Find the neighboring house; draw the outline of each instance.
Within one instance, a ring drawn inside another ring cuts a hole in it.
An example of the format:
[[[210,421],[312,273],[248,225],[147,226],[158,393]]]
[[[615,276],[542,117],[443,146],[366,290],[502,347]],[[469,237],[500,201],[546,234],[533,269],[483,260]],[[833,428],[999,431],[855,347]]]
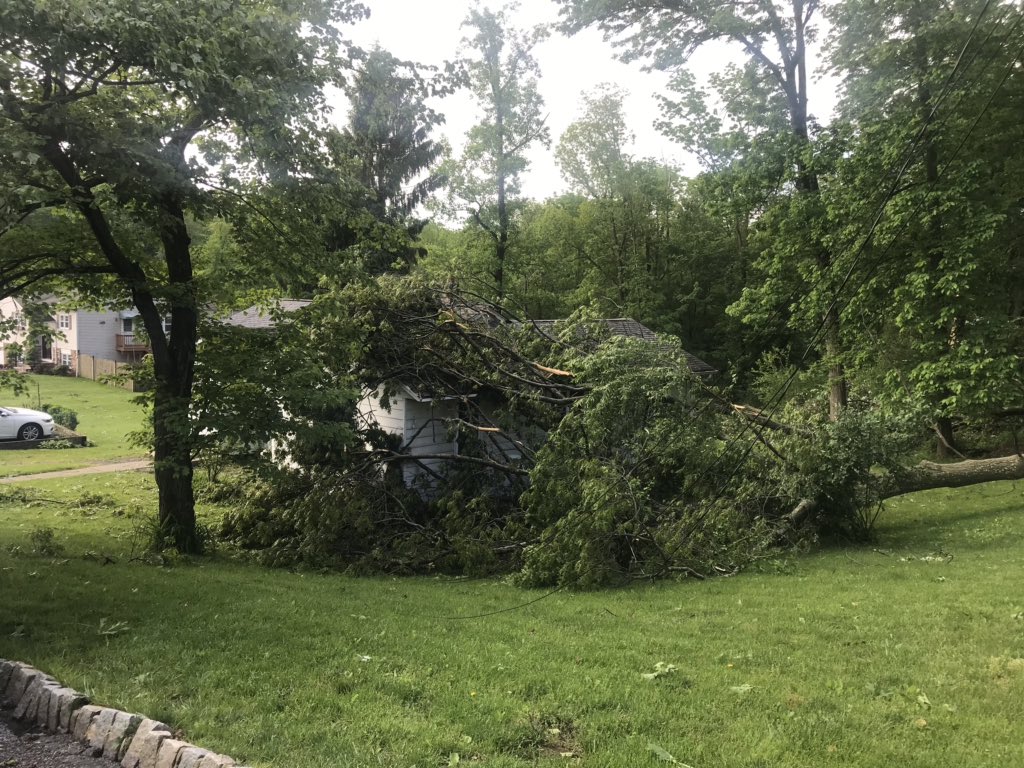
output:
[[[5,331],[0,325],[0,366],[12,367],[28,363],[32,359],[57,366],[65,366],[75,375],[79,374],[80,357],[88,356],[120,363],[137,362],[151,350],[148,345],[137,333],[143,326],[136,310],[111,310],[57,309],[58,301],[57,297],[48,297],[42,301],[55,309],[41,322],[47,331],[39,333],[39,321],[31,325],[21,301],[12,297],[0,299],[0,322],[14,320],[14,327]],[[12,345],[24,347],[26,340],[31,343],[34,352],[28,357],[11,349]],[[34,334],[34,339],[28,338],[30,332]]]
[[[447,457],[458,456],[458,431],[462,423],[460,398],[438,393],[419,392],[414,385],[400,382],[393,393],[386,398],[383,386],[373,391],[367,390],[357,405],[358,416],[366,427],[375,426],[399,439],[398,451],[408,455],[411,459],[402,462],[402,475],[407,486],[434,487],[444,473]],[[487,429],[480,434],[485,450],[497,461],[516,462],[522,455],[515,436],[502,433],[495,429]],[[637,338],[653,343],[664,344],[652,330],[630,318],[603,319],[611,335]],[[226,318],[228,324],[254,329],[270,329],[276,325],[277,312],[272,314],[258,307],[251,307]],[[477,411],[489,417],[501,409],[500,399],[493,393],[484,392],[473,396]],[[688,367],[698,376],[709,377],[717,370],[693,355],[684,351]],[[283,299],[276,304],[279,311],[286,314],[297,311],[308,305],[310,301]],[[556,320],[531,321],[538,331],[547,335],[553,332]],[[279,456],[279,445],[269,446]]]
[[[401,385],[396,393],[387,399],[388,407],[384,406],[383,389],[366,393],[357,404],[357,413],[366,426],[374,426],[401,439],[398,451],[419,459],[402,462],[402,476],[406,485],[411,486],[419,481],[431,485],[443,474],[446,462],[444,456],[458,456],[458,443],[451,427],[459,418],[459,401],[451,397],[433,397],[416,392],[406,385]]]

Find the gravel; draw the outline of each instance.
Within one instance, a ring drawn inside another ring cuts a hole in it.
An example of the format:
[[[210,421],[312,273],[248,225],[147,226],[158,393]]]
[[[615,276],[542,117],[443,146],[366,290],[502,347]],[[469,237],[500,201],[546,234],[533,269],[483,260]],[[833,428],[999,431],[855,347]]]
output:
[[[0,768],[114,768],[118,764],[106,759],[87,756],[88,747],[77,742],[66,735],[53,735],[41,732],[37,729],[28,729],[10,719],[10,712],[0,712]]]

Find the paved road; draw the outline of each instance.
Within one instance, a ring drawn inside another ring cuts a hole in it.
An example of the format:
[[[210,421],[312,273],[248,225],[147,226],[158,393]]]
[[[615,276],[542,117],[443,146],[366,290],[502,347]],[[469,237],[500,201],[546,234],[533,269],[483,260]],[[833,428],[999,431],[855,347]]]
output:
[[[10,712],[0,712],[0,766],[14,768],[110,768],[116,764],[106,759],[90,757],[84,753],[88,749],[66,735],[53,735],[32,731],[26,731],[20,724],[12,722],[9,718]]]
[[[73,477],[95,474],[147,470],[153,465],[150,459],[139,460],[115,462],[100,464],[74,469],[57,471],[0,478],[0,484],[6,484],[29,481]]]

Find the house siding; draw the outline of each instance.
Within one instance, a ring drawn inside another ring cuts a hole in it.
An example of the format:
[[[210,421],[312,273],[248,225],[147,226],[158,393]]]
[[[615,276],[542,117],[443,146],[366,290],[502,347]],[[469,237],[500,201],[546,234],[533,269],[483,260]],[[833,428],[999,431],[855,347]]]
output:
[[[117,351],[116,336],[121,330],[121,317],[136,316],[134,311],[72,309],[63,312],[53,311],[53,320],[47,324],[54,332],[51,357],[46,359],[56,364],[61,364],[63,353],[71,359],[70,369],[77,375],[79,374],[79,358],[84,355],[120,363],[135,361],[140,355],[123,354]],[[23,306],[15,298],[0,299],[0,319],[8,319],[20,313]],[[9,332],[0,341],[0,364],[10,364],[3,349],[7,344],[24,342],[26,333]],[[64,329],[59,328],[58,318],[60,314],[70,315],[70,328]]]
[[[375,424],[388,433],[400,436],[405,441],[405,403],[407,398],[399,394],[391,397],[389,402],[390,408],[385,408],[382,402],[383,396],[383,390],[379,389],[366,395],[357,403],[357,410],[362,420],[368,424]]]
[[[367,424],[375,424],[384,431],[402,438],[400,450],[412,456],[438,454],[457,454],[457,444],[448,438],[447,420],[457,418],[457,404],[453,401],[421,402],[400,391],[389,399],[389,409],[383,406],[383,390],[379,389],[364,396],[357,405],[360,417]],[[410,486],[433,486],[437,480],[431,473],[442,474],[446,460],[434,458],[420,462],[406,461],[402,463],[403,482]]]
[[[101,312],[80,310],[75,313],[72,321],[74,338],[73,350],[78,353],[121,362],[126,359],[124,355],[118,353],[116,346],[116,335],[119,331],[119,321],[120,313],[109,311]],[[69,342],[73,338],[69,334]]]
[[[436,454],[457,455],[457,444],[448,438],[448,420],[458,417],[456,403],[450,400],[444,401],[418,402],[411,398],[405,398],[405,415],[404,438],[402,450],[412,456]],[[436,475],[444,473],[446,463],[444,459],[435,458],[414,462],[405,462],[403,468],[403,476],[407,486],[422,482],[431,487],[436,484]]]
[[[12,364],[12,361],[8,361],[6,349],[7,345],[21,343],[24,339],[24,334],[12,330],[8,331],[0,331],[0,365],[7,365]],[[7,297],[0,300],[0,321],[9,320],[17,315],[21,310],[21,305],[15,298]]]

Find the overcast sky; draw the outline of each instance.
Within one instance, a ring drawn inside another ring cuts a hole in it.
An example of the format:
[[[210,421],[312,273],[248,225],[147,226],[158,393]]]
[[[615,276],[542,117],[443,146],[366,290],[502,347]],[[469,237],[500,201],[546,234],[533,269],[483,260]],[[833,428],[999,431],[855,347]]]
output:
[[[625,105],[626,119],[637,139],[631,153],[641,157],[651,157],[681,167],[687,175],[700,170],[693,160],[654,129],[653,122],[659,115],[654,93],[664,90],[668,77],[665,73],[644,72],[640,64],[624,64],[616,59],[611,45],[603,41],[599,32],[591,29],[570,38],[554,33],[534,51],[542,74],[538,84],[549,114],[552,150],[536,148],[531,155],[531,168],[523,179],[524,194],[542,200],[566,189],[553,157],[553,146],[567,126],[581,115],[580,96],[607,83],[618,85],[628,96]],[[346,29],[346,33],[360,46],[369,47],[376,43],[402,59],[438,66],[456,56],[465,32],[460,27],[471,7],[500,7],[501,3],[472,3],[467,0],[363,0],[371,8],[371,18]],[[467,93],[461,93],[439,102],[436,107],[447,119],[441,130],[456,151],[462,147],[466,130],[476,121],[476,107]],[[558,6],[550,0],[521,0],[515,19],[517,26],[525,27],[557,20]],[[739,53],[730,47],[722,45],[703,49],[689,64],[701,81],[709,72],[720,68]],[[828,84],[818,93],[812,93],[812,112],[820,116],[828,114],[835,99]],[[339,119],[344,120],[344,102],[338,103]]]

